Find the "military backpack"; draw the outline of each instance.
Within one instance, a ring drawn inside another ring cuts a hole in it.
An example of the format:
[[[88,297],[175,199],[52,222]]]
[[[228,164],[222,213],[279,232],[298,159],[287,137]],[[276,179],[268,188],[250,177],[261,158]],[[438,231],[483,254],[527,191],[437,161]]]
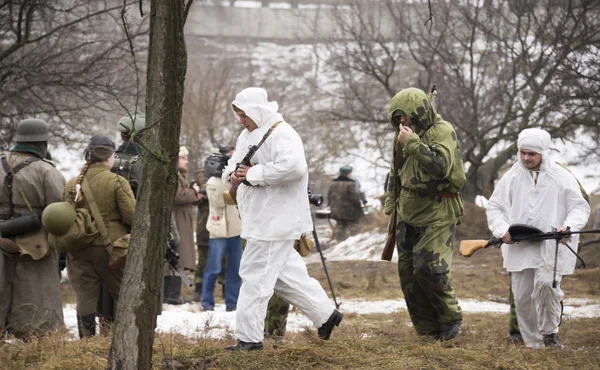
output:
[[[141,155],[133,153],[117,152],[114,157],[115,161],[111,169],[112,172],[125,178],[129,183],[132,189],[134,196],[137,196],[137,192],[138,186],[141,180]]]

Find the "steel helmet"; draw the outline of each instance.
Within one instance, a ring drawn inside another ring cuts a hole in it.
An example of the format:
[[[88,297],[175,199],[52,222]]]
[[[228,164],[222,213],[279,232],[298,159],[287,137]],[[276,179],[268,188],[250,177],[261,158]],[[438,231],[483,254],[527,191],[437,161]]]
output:
[[[55,236],[61,236],[67,233],[73,225],[76,218],[76,213],[72,205],[68,202],[56,202],[47,206],[42,213],[42,225],[46,231]]]
[[[24,143],[27,142],[47,142],[50,138],[50,134],[48,126],[44,120],[31,118],[29,119],[21,120],[18,125],[17,128],[15,141]]]
[[[145,114],[140,112],[135,112],[130,115],[128,114],[123,117],[118,121],[117,126],[117,130],[123,133],[128,134],[126,133],[134,128],[137,132],[138,131],[145,127]]]

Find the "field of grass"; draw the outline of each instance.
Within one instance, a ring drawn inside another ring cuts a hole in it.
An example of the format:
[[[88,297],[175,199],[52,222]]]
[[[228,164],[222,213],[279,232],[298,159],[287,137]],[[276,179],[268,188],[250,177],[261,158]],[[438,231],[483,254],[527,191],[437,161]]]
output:
[[[160,333],[156,335],[153,364],[156,369],[425,369],[600,369],[600,318],[567,318],[559,330],[564,349],[530,350],[506,340],[508,315],[485,313],[465,313],[461,332],[455,340],[443,343],[417,336],[412,328],[406,310],[397,313],[361,315],[347,313],[340,328],[335,330],[331,340],[325,342],[318,339],[313,328],[297,333],[288,333],[284,341],[266,341],[264,351],[249,353],[229,353],[223,350],[224,346],[236,342],[232,336],[219,340],[186,338],[178,334]],[[12,339],[0,340],[0,369],[22,370],[27,369],[106,369],[110,337],[98,337],[81,341],[72,341],[67,333],[57,333],[47,337],[25,342]],[[395,263],[359,261],[328,261],[327,265],[342,311],[344,299],[363,298],[368,300],[403,299]],[[500,249],[494,248],[479,251],[471,258],[464,258],[455,253],[453,263],[453,281],[459,300],[469,298],[484,301],[508,302],[508,275],[501,266]],[[566,298],[588,298],[600,301],[600,244],[583,249],[582,254],[589,268],[565,278],[562,286]],[[472,223],[466,222],[457,236],[457,243],[462,238],[488,238],[488,234],[478,236],[481,227],[479,215],[471,215]],[[323,286],[329,292],[323,269],[319,262],[308,265],[309,273],[320,281]],[[63,284],[63,302],[74,302],[74,296],[68,284]],[[192,292],[184,288],[183,292],[189,298]]]
[[[159,334],[155,342],[153,360],[155,369],[596,369],[600,355],[600,337],[598,333],[600,319],[573,319],[565,321],[560,329],[565,348],[561,350],[549,349],[533,351],[505,340],[507,318],[501,315],[476,314],[466,315],[460,336],[453,341],[442,343],[416,336],[413,329],[407,323],[409,318],[404,311],[397,314],[356,316],[347,314],[342,325],[327,342],[319,340],[312,329],[302,333],[288,334],[284,342],[267,341],[264,351],[248,353],[229,353],[223,350],[223,346],[233,343],[233,338],[218,340],[187,339],[179,335]],[[105,369],[110,337],[101,337],[80,341],[68,342],[59,334],[50,337],[29,342],[0,343],[0,369]]]

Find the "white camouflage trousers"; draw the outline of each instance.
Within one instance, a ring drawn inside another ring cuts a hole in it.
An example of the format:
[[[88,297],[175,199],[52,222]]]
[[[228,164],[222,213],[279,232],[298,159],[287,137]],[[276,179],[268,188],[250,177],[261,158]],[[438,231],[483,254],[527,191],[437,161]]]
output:
[[[535,269],[525,269],[519,272],[511,272],[512,287],[519,328],[526,346],[530,348],[544,348],[543,335],[558,333],[558,327],[561,317],[561,304],[564,294],[560,287],[562,275],[557,274],[557,288],[552,288],[553,276],[553,270],[544,268],[539,268]]]
[[[246,342],[262,342],[264,334],[264,324],[268,302],[274,292],[289,303],[303,311],[317,328],[325,324],[335,308],[318,281],[309,276],[304,262],[299,254],[293,248],[294,240],[265,241],[249,238],[242,256],[239,274],[242,280],[237,306],[235,335],[238,340]]]

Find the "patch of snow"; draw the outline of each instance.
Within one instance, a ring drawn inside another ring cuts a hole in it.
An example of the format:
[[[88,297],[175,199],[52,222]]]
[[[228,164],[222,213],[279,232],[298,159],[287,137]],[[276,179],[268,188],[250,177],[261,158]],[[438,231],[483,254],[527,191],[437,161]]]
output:
[[[233,334],[235,330],[235,312],[226,312],[224,304],[215,305],[215,311],[202,311],[199,304],[193,303],[176,306],[170,305],[163,305],[163,313],[158,316],[156,331],[164,333],[177,333],[189,337],[212,338],[217,339],[226,337]],[[353,313],[358,315],[379,314],[391,314],[407,308],[404,299],[392,300],[371,301],[363,299],[341,299],[342,303],[340,309],[343,313]],[[566,318],[587,318],[600,317],[600,305],[598,301],[582,299],[567,299],[565,303],[564,313]],[[459,300],[463,312],[476,313],[490,313],[509,314],[509,305],[507,304],[469,299]],[[304,314],[292,312],[288,315],[287,332],[298,332],[314,325]],[[65,323],[70,332],[77,337],[77,324],[75,304],[67,304],[63,310]],[[577,307],[569,306],[570,302],[584,305]]]
[[[62,143],[55,147],[50,147],[49,152],[51,153],[53,162],[56,164],[56,168],[60,171],[67,181],[79,175],[80,172],[85,163],[85,160],[83,154],[83,149],[78,147],[72,148]]]
[[[348,238],[332,247],[323,251],[324,257],[329,261],[350,261],[354,260],[369,261],[381,261],[380,256],[387,238],[387,232],[383,232],[378,229],[356,235]],[[320,257],[318,253],[313,253],[305,259],[307,263],[321,263]],[[397,257],[395,254],[393,261],[397,261]]]

